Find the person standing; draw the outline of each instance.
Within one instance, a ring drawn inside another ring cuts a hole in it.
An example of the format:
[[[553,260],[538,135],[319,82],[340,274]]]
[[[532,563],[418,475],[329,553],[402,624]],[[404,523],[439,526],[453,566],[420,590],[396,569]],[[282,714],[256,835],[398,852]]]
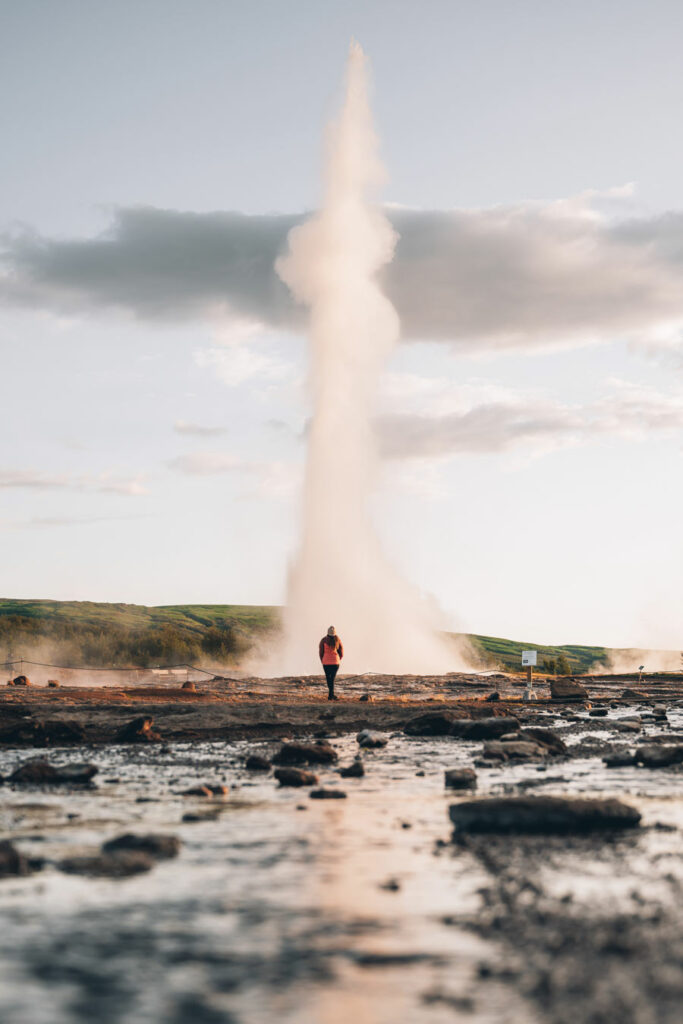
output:
[[[330,626],[325,636],[319,642],[319,657],[323,666],[328,688],[328,700],[338,700],[334,692],[334,683],[344,651],[342,642],[335,630],[334,626]]]

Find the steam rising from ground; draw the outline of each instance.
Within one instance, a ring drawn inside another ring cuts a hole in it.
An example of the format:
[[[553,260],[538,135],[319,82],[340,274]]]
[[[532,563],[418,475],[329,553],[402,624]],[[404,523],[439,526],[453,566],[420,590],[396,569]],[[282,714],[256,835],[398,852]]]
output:
[[[335,625],[346,647],[346,671],[443,672],[461,668],[458,658],[437,635],[433,614],[413,588],[399,578],[383,556],[374,533],[367,504],[377,476],[377,457],[372,425],[381,370],[400,333],[397,313],[376,282],[377,272],[392,259],[397,236],[382,211],[368,203],[368,193],[384,179],[367,94],[366,57],[354,41],[349,52],[345,100],[341,114],[329,130],[323,207],[311,220],[291,231],[288,237],[289,251],[275,266],[296,299],[310,308],[311,375],[314,409],[308,440],[301,547],[290,575],[283,650],[278,657],[278,670],[291,673],[318,670],[317,642],[330,623]]]

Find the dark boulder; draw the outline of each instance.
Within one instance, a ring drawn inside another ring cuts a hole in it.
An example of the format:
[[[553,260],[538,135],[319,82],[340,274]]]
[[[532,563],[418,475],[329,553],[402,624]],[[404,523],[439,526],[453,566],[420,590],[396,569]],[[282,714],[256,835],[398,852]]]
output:
[[[636,759],[633,751],[613,751],[603,756],[602,760],[606,767],[612,768],[636,765]]]
[[[409,736],[429,736],[450,735],[452,724],[457,720],[455,715],[450,714],[446,712],[433,712],[420,715],[412,719],[404,727],[404,733]]]
[[[478,740],[495,739],[507,733],[515,733],[519,727],[519,721],[511,716],[501,716],[499,717],[482,718],[477,720],[456,720],[451,724],[450,735],[457,738],[469,740]]]
[[[273,764],[284,765],[315,764],[321,764],[326,765],[338,761],[338,755],[332,746],[325,742],[308,743],[290,742],[284,744],[273,760]]]
[[[347,799],[347,793],[341,790],[320,788],[321,789],[312,790],[309,795],[311,799],[316,799],[320,800],[329,799]]]
[[[49,679],[48,678],[47,683],[48,688],[59,688],[61,684],[59,680],[55,679]]]
[[[469,789],[475,789],[477,785],[477,779],[476,772],[470,768],[461,768],[457,769],[445,770],[445,787],[458,790]]]
[[[85,763],[56,766],[41,758],[35,758],[25,762],[16,769],[9,778],[9,782],[16,784],[49,785],[88,785],[99,769],[94,765]]]
[[[180,840],[175,835],[159,834],[151,834],[139,835],[128,833],[115,838],[106,842],[102,845],[102,852],[111,854],[121,851],[141,852],[156,859],[171,859],[178,855],[181,845]]]
[[[585,687],[580,683],[574,679],[567,677],[560,677],[550,680],[550,690],[552,699],[570,700],[584,700],[588,697],[588,693]]]
[[[156,863],[154,858],[143,852],[122,850],[111,854],[101,853],[92,855],[78,856],[64,859],[58,865],[59,869],[65,873],[95,877],[101,877],[122,878],[146,872],[152,869]]]
[[[359,697],[359,701],[362,702],[370,702],[374,699],[370,693],[364,693]]]
[[[499,691],[494,691],[485,697],[484,700],[488,702],[499,702],[501,699]]]
[[[608,709],[604,707],[597,707],[589,710],[589,717],[595,718],[606,717],[608,714]]]
[[[346,778],[359,778],[364,776],[365,772],[364,766],[362,760],[355,760],[349,765],[341,768],[339,772],[340,776]]]
[[[181,689],[185,691],[192,692],[197,692],[197,688],[194,682],[188,680],[182,684]]]
[[[118,730],[116,737],[117,741],[123,743],[146,742],[156,742],[161,741],[161,735],[152,729],[153,723],[153,718],[149,716],[141,716],[132,720]]]
[[[31,682],[27,676],[23,674],[20,674],[12,680],[12,685],[17,686],[21,686],[28,687],[32,685]]]
[[[318,776],[312,773],[299,768],[290,767],[276,769],[274,775],[282,787],[296,787],[317,785],[319,781]]]
[[[0,841],[0,877],[25,876],[31,874],[31,867],[28,858],[19,852],[9,840]]]
[[[189,788],[181,793],[182,796],[194,796],[211,798],[214,795],[211,788],[207,785],[201,784]]]
[[[521,796],[519,797],[480,799],[450,805],[449,812],[451,820],[459,831],[474,833],[576,834],[630,828],[639,825],[641,815],[636,809],[615,799],[589,799],[543,796]]]
[[[272,766],[271,761],[265,757],[257,754],[252,754],[247,757],[245,764],[245,769],[252,771],[269,771]]]
[[[673,745],[646,744],[636,749],[635,755],[635,761],[646,767],[651,768],[663,767],[683,763],[683,745],[679,744]]]

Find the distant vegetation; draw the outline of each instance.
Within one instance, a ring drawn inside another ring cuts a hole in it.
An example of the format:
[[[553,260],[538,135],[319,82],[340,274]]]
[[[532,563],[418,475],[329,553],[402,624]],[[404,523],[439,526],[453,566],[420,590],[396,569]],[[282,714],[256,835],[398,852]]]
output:
[[[0,660],[7,662],[10,652],[13,656],[65,665],[96,667],[165,666],[183,663],[228,665],[237,663],[258,637],[272,633],[279,624],[278,608],[226,605],[193,605],[150,607],[136,605],[72,602],[0,600]]]
[[[185,605],[150,607],[140,605],[0,599],[0,662],[6,662],[10,653],[17,657],[80,667],[167,666],[184,663],[199,665],[236,665],[250,648],[273,635],[279,627],[280,611],[277,607],[230,605]],[[464,635],[483,667],[521,671],[521,650],[534,649],[538,651],[540,672],[579,673],[608,660],[609,652],[606,648],[570,645],[548,646],[477,635]]]

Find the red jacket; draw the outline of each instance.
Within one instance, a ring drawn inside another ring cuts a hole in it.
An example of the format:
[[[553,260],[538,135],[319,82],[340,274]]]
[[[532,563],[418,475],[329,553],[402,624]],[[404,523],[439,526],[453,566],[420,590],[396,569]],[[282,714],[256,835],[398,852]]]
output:
[[[328,664],[339,664],[344,655],[343,645],[339,637],[335,635],[333,636],[325,636],[320,640],[319,647],[319,657],[323,665]]]

